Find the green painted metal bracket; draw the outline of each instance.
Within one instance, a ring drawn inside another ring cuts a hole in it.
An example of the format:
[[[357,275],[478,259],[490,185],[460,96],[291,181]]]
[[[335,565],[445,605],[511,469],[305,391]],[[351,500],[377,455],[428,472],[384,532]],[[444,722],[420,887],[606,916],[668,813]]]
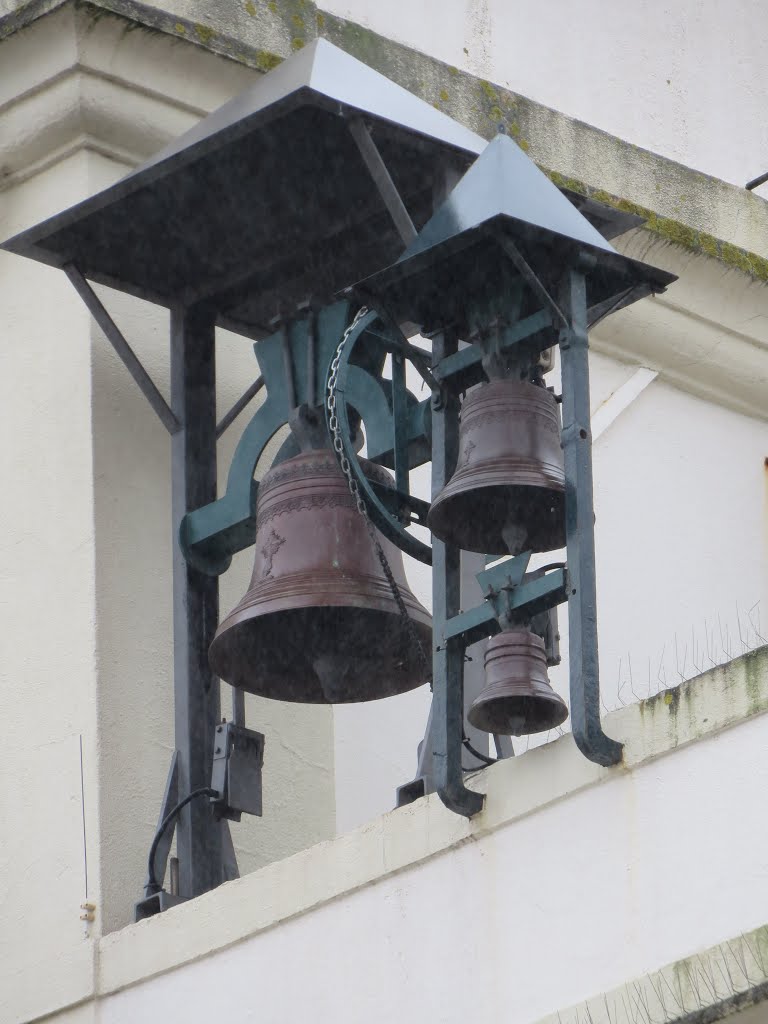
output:
[[[305,404],[316,406],[324,401],[328,368],[350,316],[350,302],[342,301],[287,323],[276,333],[254,345],[254,350],[265,385],[266,398],[246,427],[237,446],[229,470],[225,493],[219,499],[184,516],[180,530],[180,545],[188,562],[208,575],[219,575],[228,569],[233,554],[253,544],[258,484],[253,475],[262,453],[275,433],[288,422],[293,408]],[[365,423],[369,459],[391,467],[394,460],[393,398],[391,383],[378,376],[386,352],[376,343],[358,353],[359,363],[349,365],[343,389],[348,404]],[[429,400],[420,402],[409,392],[405,392],[406,424],[404,435],[410,466],[420,465],[429,459]],[[296,441],[291,436],[279,450],[275,463],[297,453]],[[307,379],[311,368],[315,379]]]
[[[482,363],[483,351],[473,344],[441,360],[433,370],[434,376],[441,381],[451,380],[452,386],[460,377],[462,389],[480,381],[483,377]],[[499,347],[501,351],[508,350],[520,342],[528,339],[552,326],[552,314],[546,310],[541,310],[505,328]]]
[[[314,397],[323,401],[327,368],[347,322],[350,304],[345,300],[319,310],[315,320],[311,314],[294,320],[273,335],[255,344],[254,350],[266,387],[266,398],[245,429],[235,451],[228,475],[225,494],[215,502],[187,514],[182,521],[179,540],[187,561],[206,574],[219,575],[228,568],[233,554],[253,543],[255,527],[255,513],[258,485],[253,477],[259,458],[272,437],[289,419],[293,403],[299,405]],[[314,380],[307,380],[308,355],[310,344],[315,346]]]
[[[486,597],[484,604],[464,612],[446,621],[443,641],[461,638],[464,645],[468,646],[500,631],[499,617],[508,617],[512,621],[525,621],[558,604],[566,602],[568,598],[567,569],[558,568],[539,577],[526,581],[523,576],[532,553],[528,552],[476,575]]]

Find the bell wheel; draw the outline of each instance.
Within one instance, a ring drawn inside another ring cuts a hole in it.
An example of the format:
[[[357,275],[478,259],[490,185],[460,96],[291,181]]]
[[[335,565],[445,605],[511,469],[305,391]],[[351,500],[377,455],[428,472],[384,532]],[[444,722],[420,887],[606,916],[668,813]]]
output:
[[[406,554],[429,566],[432,562],[432,547],[412,532],[413,527],[425,527],[430,504],[411,492],[411,471],[430,459],[429,398],[420,402],[407,388],[406,373],[408,362],[424,377],[430,356],[409,344],[399,331],[375,310],[361,309],[346,329],[329,368],[326,391],[326,418],[335,453],[361,512],[367,515],[380,532]],[[367,476],[362,465],[366,460],[359,456],[361,421],[365,432],[368,460],[386,467],[390,483],[384,484],[378,474]]]

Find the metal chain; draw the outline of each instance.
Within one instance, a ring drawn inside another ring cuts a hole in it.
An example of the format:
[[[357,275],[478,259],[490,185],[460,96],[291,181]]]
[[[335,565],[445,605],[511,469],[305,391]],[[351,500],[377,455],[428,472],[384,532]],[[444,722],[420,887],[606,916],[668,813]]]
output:
[[[332,439],[334,450],[359,514],[364,519],[368,533],[400,614],[409,642],[415,649],[426,680],[431,680],[431,666],[408,612],[384,551],[379,540],[376,528],[370,517],[369,512],[357,481],[353,474],[345,449],[336,409],[337,405],[337,390],[340,361],[350,335],[360,322],[369,312],[368,307],[361,307],[345,331],[337,348],[330,367],[326,390],[326,405],[328,413],[328,424]]]

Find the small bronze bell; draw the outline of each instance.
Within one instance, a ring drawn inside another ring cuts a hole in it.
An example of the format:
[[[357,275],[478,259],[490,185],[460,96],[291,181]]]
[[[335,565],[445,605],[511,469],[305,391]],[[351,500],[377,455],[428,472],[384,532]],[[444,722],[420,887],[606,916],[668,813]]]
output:
[[[545,388],[526,382],[504,379],[488,382],[468,394],[462,405],[457,470],[435,499],[428,515],[428,526],[438,538],[466,550],[492,554],[518,554],[526,550],[548,551],[565,545],[564,496],[564,469],[556,398]]]
[[[258,490],[255,564],[248,593],[220,625],[209,650],[210,666],[222,679],[249,692],[280,700],[310,703],[340,703],[373,700],[409,690],[426,681],[423,663],[378,559],[366,527],[331,450],[309,450],[267,471]],[[429,659],[431,647],[431,618],[407,586],[401,552],[380,534],[379,538],[414,631]],[[391,485],[391,477],[381,468],[363,460],[365,475]]]
[[[518,736],[550,730],[563,723],[569,715],[565,701],[552,689],[548,679],[545,646],[541,638],[525,627],[516,627],[501,632],[489,640],[485,655],[486,685],[468,710],[468,721],[476,728],[493,734]]]

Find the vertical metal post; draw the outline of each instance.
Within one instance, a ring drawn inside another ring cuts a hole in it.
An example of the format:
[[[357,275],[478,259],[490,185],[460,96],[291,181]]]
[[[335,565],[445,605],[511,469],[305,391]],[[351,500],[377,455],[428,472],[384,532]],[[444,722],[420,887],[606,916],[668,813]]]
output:
[[[214,731],[220,716],[220,688],[208,665],[208,648],[218,623],[218,578],[200,573],[186,562],[177,538],[184,514],[216,500],[215,318],[212,311],[198,307],[171,310],[171,405],[182,426],[172,438],[172,481],[175,732],[178,755],[178,795],[180,800],[196,789],[210,785]],[[179,895],[186,900],[216,887],[223,880],[221,830],[205,797],[192,800],[180,813],[176,828],[177,854],[179,861]]]
[[[462,772],[463,696],[463,647],[457,639],[445,640],[445,621],[458,613],[460,602],[460,550],[433,537],[433,699],[432,716],[434,745],[433,758],[435,784],[441,800],[450,810],[468,817],[480,811],[483,805],[483,796],[464,787]],[[445,390],[433,396],[432,417],[432,495],[433,499],[450,478],[456,464],[458,441],[458,398]],[[457,350],[457,338],[447,332],[436,335],[433,340],[433,364]]]
[[[566,484],[565,498],[567,555],[570,590],[568,603],[569,623],[570,713],[574,738],[579,748],[588,759],[605,766],[618,763],[622,756],[622,745],[603,733],[600,717],[599,667],[597,629],[592,462],[590,424],[588,347],[585,276],[581,269],[568,269],[561,288],[561,307],[569,325],[560,331],[562,382],[563,443]]]
[[[473,748],[487,755],[489,751],[489,734],[476,729],[468,722],[466,715],[472,703],[479,695],[485,685],[484,657],[487,640],[483,640],[472,646],[472,661],[463,661],[463,708],[465,733]],[[464,610],[483,604],[483,595],[475,575],[485,568],[485,556],[480,553],[461,551],[460,605]],[[462,763],[464,768],[477,769],[485,766],[468,749],[462,749]]]

